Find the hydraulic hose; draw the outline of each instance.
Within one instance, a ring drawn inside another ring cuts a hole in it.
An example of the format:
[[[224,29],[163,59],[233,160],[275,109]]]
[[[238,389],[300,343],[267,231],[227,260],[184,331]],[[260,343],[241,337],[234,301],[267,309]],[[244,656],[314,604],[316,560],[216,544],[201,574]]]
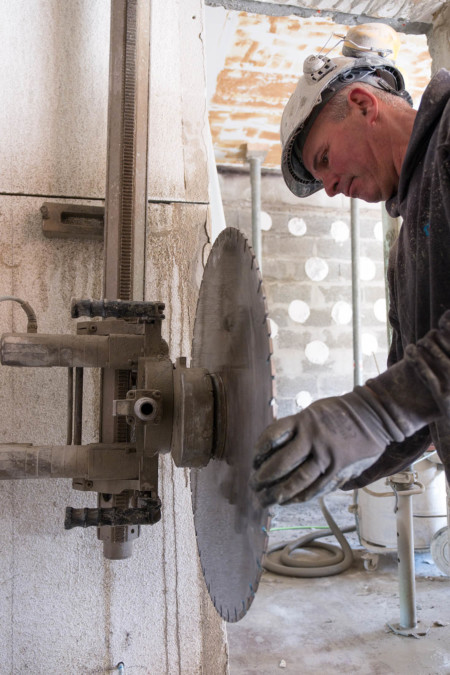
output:
[[[20,298],[12,296],[0,296],[0,302],[5,301],[13,301],[19,303],[25,312],[27,316],[27,333],[37,333],[37,320],[36,315],[30,304]]]
[[[354,525],[341,530],[333,519],[325,504],[323,497],[319,501],[322,512],[330,528],[319,533],[313,532],[287,544],[283,543],[272,548],[268,551],[263,560],[264,568],[277,574],[288,576],[310,578],[337,575],[350,567],[353,561],[353,552],[343,533],[353,532],[357,529]],[[337,540],[341,547],[325,543],[319,543],[314,540],[333,535]],[[302,556],[294,553],[301,549],[320,549],[315,556]]]

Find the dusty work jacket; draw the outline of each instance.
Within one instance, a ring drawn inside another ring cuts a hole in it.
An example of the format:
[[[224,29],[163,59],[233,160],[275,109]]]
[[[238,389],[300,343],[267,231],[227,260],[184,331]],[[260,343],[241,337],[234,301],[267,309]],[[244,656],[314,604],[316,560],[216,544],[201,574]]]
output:
[[[431,329],[436,328],[439,319],[446,309],[450,309],[450,72],[442,69],[434,76],[423,95],[401,171],[398,192],[386,204],[389,215],[403,219],[398,239],[391,250],[388,272],[390,303],[389,319],[393,329],[393,338],[388,358],[388,367],[403,358],[404,350],[408,344],[415,343]],[[450,420],[442,419],[426,427],[401,443],[392,443],[375,463],[354,480],[345,485],[345,489],[361,487],[383,476],[387,476],[403,469],[420,456],[433,440],[450,481]]]

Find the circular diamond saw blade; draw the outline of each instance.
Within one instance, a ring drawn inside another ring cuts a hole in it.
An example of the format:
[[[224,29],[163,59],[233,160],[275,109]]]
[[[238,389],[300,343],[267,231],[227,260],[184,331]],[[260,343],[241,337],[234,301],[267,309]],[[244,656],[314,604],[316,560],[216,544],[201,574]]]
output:
[[[191,365],[206,368],[212,376],[219,376],[224,392],[224,445],[219,457],[213,457],[205,467],[191,470],[192,499],[197,540],[203,572],[210,596],[217,610],[226,621],[235,622],[243,617],[252,603],[262,572],[261,561],[267,545],[268,511],[261,507],[249,484],[255,444],[260,434],[273,420],[273,376],[271,360],[272,349],[267,309],[261,278],[254,254],[246,238],[235,228],[225,228],[214,243],[205,268],[196,312]]]

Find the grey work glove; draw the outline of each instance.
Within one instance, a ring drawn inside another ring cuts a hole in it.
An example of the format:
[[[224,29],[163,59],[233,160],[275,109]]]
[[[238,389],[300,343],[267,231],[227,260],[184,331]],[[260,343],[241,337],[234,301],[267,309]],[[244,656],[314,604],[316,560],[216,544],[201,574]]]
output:
[[[376,378],[342,396],[319,400],[298,414],[278,420],[264,431],[257,444],[254,464],[255,472],[250,481],[264,507],[276,503],[302,502],[340,487],[359,475],[381,455],[389,443],[402,441],[432,421],[444,415],[450,416],[450,311],[446,311],[439,323],[439,328],[431,331],[415,345],[406,347],[404,359]]]

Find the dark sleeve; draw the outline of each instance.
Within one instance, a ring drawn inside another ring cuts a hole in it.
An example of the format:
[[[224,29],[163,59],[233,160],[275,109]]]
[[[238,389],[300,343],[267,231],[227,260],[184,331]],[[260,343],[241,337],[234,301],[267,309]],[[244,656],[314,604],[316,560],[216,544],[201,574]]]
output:
[[[440,196],[442,200],[447,222],[446,223],[448,228],[450,225],[450,99],[447,103],[442,119],[442,123],[440,127],[437,146],[437,155],[438,153],[437,163],[439,170]]]
[[[361,488],[381,478],[392,475],[407,468],[410,464],[419,459],[431,444],[431,438],[429,427],[425,426],[414,434],[406,439],[402,442],[394,442],[390,444],[376,462],[363,472],[356,478],[344,484],[342,490],[349,490]]]
[[[390,444],[376,462],[356,478],[346,483],[342,489],[348,490],[361,488],[381,478],[390,476],[404,469],[419,458],[427,449],[431,443],[430,427],[426,426],[401,442],[394,442]],[[401,360],[404,355],[396,309],[396,295],[395,272],[396,242],[391,249],[389,261],[388,275],[389,303],[389,320],[392,330],[392,339],[388,355],[388,367],[392,366]]]
[[[401,338],[399,322],[396,308],[397,306],[396,281],[396,266],[397,240],[392,246],[389,255],[389,261],[387,273],[387,282],[389,298],[389,307],[388,318],[392,333],[392,337],[387,360],[387,367],[392,366],[403,358],[403,347]]]

